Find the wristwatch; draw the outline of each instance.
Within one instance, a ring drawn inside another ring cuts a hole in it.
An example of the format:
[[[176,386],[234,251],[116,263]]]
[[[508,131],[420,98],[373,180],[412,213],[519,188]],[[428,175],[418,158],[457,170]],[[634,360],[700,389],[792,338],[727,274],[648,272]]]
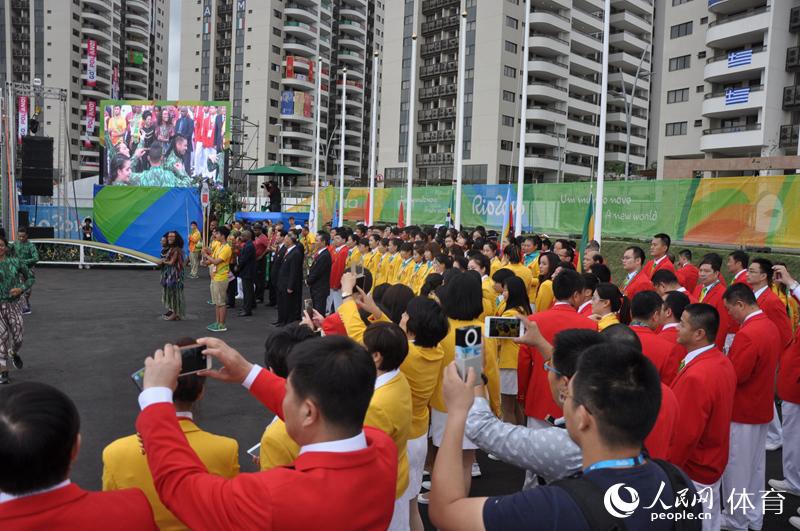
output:
[[[352,296],[352,293],[346,293],[348,294],[343,293],[342,296],[343,299],[347,298]]]
[[[797,289],[800,284],[798,281],[796,281],[790,286],[788,286],[789,291],[792,292]]]

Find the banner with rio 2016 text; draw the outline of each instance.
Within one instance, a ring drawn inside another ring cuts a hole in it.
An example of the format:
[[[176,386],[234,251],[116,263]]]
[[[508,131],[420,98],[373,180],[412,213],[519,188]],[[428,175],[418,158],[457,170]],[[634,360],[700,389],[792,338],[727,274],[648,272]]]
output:
[[[800,248],[800,183],[800,176],[791,175],[657,181],[606,182],[603,203],[603,236],[620,238],[646,238],[658,232],[668,233],[675,239],[689,242]],[[524,232],[580,235],[593,183],[582,182],[526,185],[523,194],[522,215]],[[507,209],[506,197],[516,198],[516,185],[464,185],[461,199],[462,225],[469,227],[480,225],[501,230]],[[450,186],[440,187],[417,187],[413,188],[412,223],[430,225],[445,223],[452,190]],[[375,218],[381,222],[396,223],[400,206],[406,200],[406,188],[380,188],[375,191]],[[368,189],[348,187],[345,191],[345,220],[365,221]],[[339,190],[332,186],[324,189],[320,197],[320,220],[331,221]]]

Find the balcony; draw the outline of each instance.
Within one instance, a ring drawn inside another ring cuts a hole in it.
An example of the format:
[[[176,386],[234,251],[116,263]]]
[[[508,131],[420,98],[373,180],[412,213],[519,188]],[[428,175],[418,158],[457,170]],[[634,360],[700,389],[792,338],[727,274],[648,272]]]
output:
[[[638,35],[628,31],[617,31],[610,34],[610,45],[615,48],[621,50],[626,51],[635,55],[640,55],[649,48],[649,42]]]
[[[569,32],[571,29],[570,19],[555,12],[535,10],[529,14],[530,23],[532,31],[547,32]]]
[[[617,67],[628,72],[635,72],[641,63],[643,71],[648,71],[650,68],[650,62],[646,56],[644,62],[641,61],[641,53],[636,55],[625,52],[616,52],[609,55],[609,65]]]
[[[610,112],[607,116],[607,120],[608,124],[623,127],[627,127],[627,114],[624,112]],[[648,125],[647,118],[643,116],[639,116],[635,115],[631,115],[631,127],[646,128]]]
[[[286,5],[284,12],[284,16],[291,17],[297,20],[309,23],[314,23],[318,22],[317,10],[310,7],[291,2]]]
[[[554,79],[566,79],[569,74],[569,67],[567,64],[557,60],[543,57],[532,57],[528,64],[529,73],[545,79],[553,80]]]
[[[556,36],[542,33],[532,33],[529,39],[529,46],[532,53],[548,56],[558,55],[565,56],[570,54],[570,43]]]
[[[286,139],[294,139],[312,141],[314,137],[314,133],[313,129],[309,128],[295,127],[283,127],[281,130],[281,136]]]
[[[798,143],[798,131],[800,130],[800,126],[796,125],[782,125],[780,128],[779,147],[783,148],[790,147],[797,147]]]
[[[421,33],[424,35],[431,33],[438,32],[447,29],[459,27],[459,15],[452,15],[454,16],[438,18],[421,24]]]
[[[534,96],[539,100],[561,101],[565,101],[568,96],[568,90],[565,88],[552,83],[538,82],[529,83],[528,96]]]
[[[108,4],[105,0],[84,0],[83,3],[85,7],[90,7],[98,12],[106,12],[111,13],[112,6]]]
[[[629,10],[645,16],[652,15],[653,13],[653,0],[616,0],[614,3],[614,7],[618,9]],[[601,5],[600,9],[602,9]]]
[[[364,58],[363,55],[353,51],[347,50],[340,50],[337,52],[337,56],[340,61],[347,64],[351,64],[358,65],[362,64]]]
[[[787,48],[786,57],[786,66],[785,68],[787,72],[795,72],[800,71],[800,47],[791,47]]]
[[[428,109],[423,109],[418,112],[418,121],[434,121],[455,119],[456,115],[456,111],[455,107],[438,107],[440,108]]]
[[[149,15],[150,11],[149,3],[144,0],[126,0],[126,7],[135,9],[140,13],[144,15]]]
[[[609,143],[623,145],[627,144],[628,137],[627,132],[621,131],[611,131],[607,133],[606,140]],[[631,146],[637,146],[645,149],[647,145],[647,137],[632,133],[630,136],[630,142]]]
[[[315,87],[315,82],[308,80],[307,76],[296,71],[293,76],[288,76],[284,74],[284,76],[281,81],[283,86],[288,89],[300,89],[306,91],[312,91]]]
[[[281,120],[288,121],[295,121],[304,123],[313,124],[314,120],[313,116],[306,116],[302,114],[281,114],[280,116]]]
[[[747,152],[760,151],[764,143],[763,133],[761,129],[761,123],[704,130],[700,145],[701,151],[726,153]]]
[[[588,12],[577,9],[572,9],[572,25],[578,30],[588,33],[603,32],[603,22],[602,11],[592,12]],[[570,31],[570,28],[565,31]]]
[[[566,118],[566,111],[558,109],[554,107],[546,106],[532,105],[527,108],[526,113],[526,121],[530,121],[538,123],[545,123],[549,124],[554,123],[563,123]]]
[[[284,49],[287,53],[300,55],[311,58],[316,56],[316,52],[309,42],[305,42],[297,39],[284,39]]]
[[[451,61],[432,65],[422,66],[419,71],[420,78],[434,77],[450,73],[453,73],[457,71],[457,61]]]
[[[360,82],[351,80],[347,80],[347,88],[348,92],[359,94],[363,94],[363,84]],[[339,79],[336,81],[337,89],[337,93],[340,88],[342,84],[343,79]],[[348,104],[353,103],[360,104],[363,108],[363,103],[356,101],[352,100],[348,100]]]
[[[800,7],[795,7],[791,9],[790,13],[789,28],[790,32],[795,33],[800,31]]]
[[[705,81],[715,83],[733,83],[749,79],[755,79],[760,78],[759,71],[764,70],[767,66],[769,57],[764,46],[759,46],[751,50],[752,56],[748,64],[744,64],[736,65],[737,58],[733,55],[735,52],[721,54],[708,59],[704,69],[704,75]],[[787,55],[787,69],[788,67],[788,53]]]
[[[339,15],[343,17],[353,17],[366,22],[367,18],[365,14],[362,11],[350,8],[340,8]]]
[[[708,25],[706,33],[706,46],[711,48],[724,49],[734,49],[761,40],[768,29],[770,24],[770,6],[765,6],[733,15],[720,17]]]
[[[125,29],[126,37],[130,38],[131,35],[142,38],[147,43],[149,43],[150,35],[149,29],[144,29],[137,26],[127,26]]]
[[[625,11],[623,12],[613,13],[611,16],[610,22],[613,27],[638,34],[642,33],[649,34],[652,32],[652,23],[642,17],[638,16],[633,11]]]
[[[303,22],[288,20],[284,23],[283,30],[286,35],[292,35],[301,38],[316,40],[318,31],[317,28]]]
[[[90,22],[96,26],[100,28],[106,28],[110,29],[112,26],[112,20],[106,15],[102,15],[88,11],[84,11],[82,14],[82,18],[86,21]]]
[[[455,129],[445,129],[443,130],[439,130],[427,132],[421,132],[417,133],[417,142],[421,144],[452,143],[455,139]]]
[[[421,56],[436,55],[447,52],[458,50],[459,44],[459,40],[456,36],[455,38],[445,39],[427,43],[422,45],[420,51]]]
[[[132,13],[126,13],[125,17],[126,23],[136,23],[145,28],[149,28],[150,25],[146,17],[130,12]]]
[[[339,19],[339,31],[345,32],[357,35],[362,35],[365,30],[365,26],[362,24],[353,20],[347,19]]]
[[[432,99],[442,98],[456,95],[457,91],[457,86],[454,82],[450,84],[444,84],[432,87],[424,88],[419,88],[419,99],[422,101]]]
[[[559,163],[559,157],[552,155],[534,153],[530,154],[525,154],[525,168],[532,168],[535,170],[543,170],[558,171],[560,166],[563,171],[563,163]]]
[[[713,13],[720,15],[728,15],[757,7],[763,4],[763,0],[708,0],[708,10]]]
[[[422,166],[437,165],[452,165],[454,161],[454,157],[453,153],[432,153],[428,154],[418,154],[416,157],[417,164]]]
[[[434,14],[437,11],[449,7],[460,8],[461,3],[460,0],[423,0],[421,8],[423,14],[428,15]]]
[[[526,131],[525,138],[525,144],[540,147],[558,147],[564,143],[563,136],[552,132],[548,132]]]

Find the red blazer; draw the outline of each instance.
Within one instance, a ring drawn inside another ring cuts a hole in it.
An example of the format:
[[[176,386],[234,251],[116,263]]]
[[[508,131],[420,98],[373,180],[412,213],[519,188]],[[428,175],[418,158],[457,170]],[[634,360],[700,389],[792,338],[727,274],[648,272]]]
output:
[[[632,300],[636,294],[642,291],[653,290],[655,289],[648,275],[641,269],[634,278],[621,290],[623,295]]]
[[[633,325],[631,328],[639,338],[642,344],[643,353],[651,360],[656,367],[662,382],[668,385],[672,382],[677,372],[679,364],[683,357],[678,354],[679,350],[676,344],[673,344],[661,337],[652,330],[644,326]]]
[[[717,336],[715,343],[721,351],[724,347],[726,337],[729,332],[730,323],[732,320],[725,307],[724,302],[722,297],[726,289],[725,281],[720,278],[720,282],[715,285],[706,295],[704,299],[700,301],[703,286],[698,284],[693,294],[700,302],[714,306],[717,310],[719,314],[720,320]]]
[[[676,275],[681,285],[690,292],[694,291],[698,281],[699,276],[699,272],[697,267],[691,264],[688,264],[676,271]]]
[[[772,420],[773,414],[775,371],[780,355],[784,349],[776,327],[765,314],[761,313],[747,320],[736,335],[729,351],[728,356],[735,370],[737,378],[737,387],[735,395],[732,421],[747,424],[765,424]]]
[[[678,373],[671,386],[680,407],[680,429],[674,431],[671,443],[669,461],[682,468],[692,480],[708,485],[715,483],[722,475],[728,461],[730,425],[733,411],[733,403],[736,386],[736,374],[730,361],[719,349],[714,348],[697,356]]]
[[[792,341],[793,337],[792,325],[787,312],[786,307],[777,295],[768,287],[757,299],[758,306],[773,323],[777,327],[781,342],[784,348],[788,347]]]
[[[189,445],[178,424],[173,404],[153,404],[141,412],[137,421],[137,430],[141,435],[156,488],[162,501],[182,522],[192,529],[260,529],[302,530],[309,529],[386,529],[392,519],[397,471],[397,449],[390,437],[380,430],[363,427],[368,445],[366,449],[346,453],[308,452],[298,456],[290,467],[281,467],[258,473],[246,473],[229,480],[209,473]],[[251,393],[283,420],[282,402],[285,394],[285,380],[262,369],[251,388]],[[358,510],[353,509],[353,502],[359,499]]]
[[[344,245],[337,253],[334,247],[329,247],[329,251],[333,259],[330,276],[330,288],[333,290],[341,289],[341,278],[345,271],[346,263],[348,255],[348,247]]]
[[[791,402],[795,404],[800,404],[800,326],[796,332],[794,341],[790,347],[784,350],[781,356],[778,372],[777,385],[778,396],[783,400]]]
[[[673,263],[669,259],[668,257],[664,257],[664,258],[656,267],[655,260],[652,259],[645,263],[645,264],[641,270],[647,274],[648,278],[652,278],[653,273],[659,270],[669,270],[674,272],[676,271]]]
[[[519,400],[524,403],[526,416],[543,420],[548,415],[558,418],[563,416],[560,408],[554,401],[551,394],[546,372],[543,367],[543,358],[537,349],[522,345],[519,350],[518,363],[518,384]],[[556,334],[564,330],[572,328],[597,330],[597,323],[585,317],[578,315],[576,309],[568,304],[558,302],[549,310],[535,313],[529,317],[529,321],[536,322],[544,338],[552,344]]]
[[[677,327],[672,327],[665,329],[663,327],[657,335],[662,338],[673,344],[676,348],[674,348],[670,355],[669,366],[674,367],[676,375],[680,363],[687,354],[686,348],[677,342],[678,331]]]
[[[659,459],[668,459],[670,443],[674,427],[678,425],[679,414],[680,414],[678,402],[672,390],[662,382],[661,384],[661,391],[662,395],[661,404],[656,422],[644,442],[650,456]]]
[[[747,272],[746,270],[742,270],[739,274],[735,275],[731,283],[731,285],[740,283],[749,286],[747,287],[751,287],[747,281]]]
[[[584,306],[582,310],[577,313],[582,316],[588,318],[592,315],[593,311],[591,310],[593,310],[591,302],[589,302]]]
[[[20,531],[24,530],[61,529],[72,529],[86,531],[104,531],[108,529],[137,531],[138,530],[157,530],[151,507],[142,491],[138,489],[127,489],[105,492],[92,492],[84,490],[72,483],[67,486],[48,492],[16,499],[0,504],[0,529]]]

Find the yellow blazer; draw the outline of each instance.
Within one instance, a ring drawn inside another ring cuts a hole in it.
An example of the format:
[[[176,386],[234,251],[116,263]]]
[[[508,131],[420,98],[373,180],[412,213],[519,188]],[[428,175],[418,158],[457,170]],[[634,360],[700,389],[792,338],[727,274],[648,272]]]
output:
[[[536,312],[542,312],[551,308],[554,302],[554,294],[552,288],[552,280],[546,280],[538,287],[535,303],[535,308]]]
[[[508,369],[517,370],[518,366],[519,344],[509,339],[495,339],[499,369]],[[524,318],[526,316],[515,309],[509,309],[502,312],[502,317],[515,317],[519,316]]]
[[[419,268],[416,268],[416,263],[414,266],[415,271],[413,271],[411,277],[410,286],[413,291],[415,295],[419,295],[421,288],[425,281],[430,271],[427,262],[423,261],[420,264]]]
[[[393,255],[390,255],[389,263],[389,267],[387,271],[386,283],[392,284],[396,284],[397,282],[398,271],[403,260],[399,252],[398,252]]]
[[[482,299],[484,311],[483,317],[491,317],[496,315],[496,303],[497,294],[494,289],[494,282],[491,278],[487,276],[488,277],[482,280]]]
[[[400,260],[397,268],[396,273],[394,284],[402,284],[407,286],[411,289],[411,283],[412,277],[414,270],[414,264],[413,259],[409,258],[407,262],[402,259]]]
[[[526,292],[530,293],[531,287],[533,283],[533,276],[529,268],[520,263],[513,264],[509,263],[502,267],[502,269],[507,269],[511,271],[522,280],[525,286]]]
[[[348,269],[353,265],[362,264],[361,258],[361,254],[357,247],[353,247],[351,251],[348,252],[348,256],[346,262],[346,269]]]
[[[503,265],[500,259],[495,256],[495,257],[491,259],[490,264],[491,264],[489,276],[493,276],[496,271],[502,268]]]
[[[102,489],[106,491],[128,488],[138,488],[142,490],[152,507],[156,524],[162,530],[187,529],[161,502],[154,486],[153,479],[140,443],[136,435],[130,435],[116,440],[107,446],[102,453],[103,468],[102,479]],[[202,430],[190,419],[180,417],[180,425],[191,447],[196,453],[210,473],[231,479],[239,473],[238,444],[234,439],[213,434]]]
[[[259,454],[260,460],[260,469],[263,471],[282,466],[289,466],[299,455],[300,447],[287,433],[285,424],[281,419],[276,416],[273,421],[267,426],[261,439],[261,445]]]
[[[374,284],[375,286],[386,283],[388,280],[388,274],[390,270],[391,266],[391,255],[387,252],[381,255],[377,263]]]
[[[409,439],[415,439],[427,433],[429,424],[429,402],[435,390],[439,375],[442,371],[442,361],[444,354],[440,345],[431,348],[418,346],[410,339],[408,343],[409,349],[408,354],[400,367],[400,371],[404,374],[411,389],[412,407],[412,418]]]

